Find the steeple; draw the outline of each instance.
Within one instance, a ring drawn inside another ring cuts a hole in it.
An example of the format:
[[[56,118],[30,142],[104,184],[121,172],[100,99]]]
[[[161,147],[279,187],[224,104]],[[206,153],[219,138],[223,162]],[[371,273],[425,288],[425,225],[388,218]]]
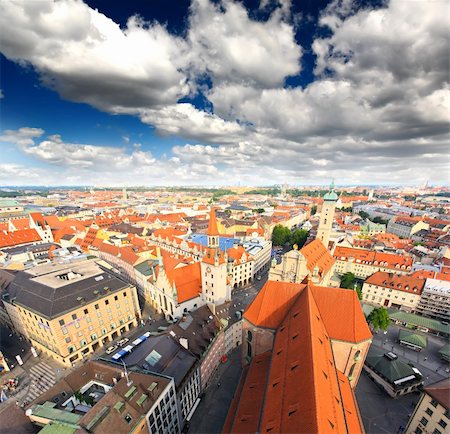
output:
[[[209,248],[213,248],[215,249],[219,247],[219,233],[217,225],[217,221],[216,217],[215,210],[214,208],[211,208],[210,217],[209,221],[207,234],[208,238],[208,246]]]

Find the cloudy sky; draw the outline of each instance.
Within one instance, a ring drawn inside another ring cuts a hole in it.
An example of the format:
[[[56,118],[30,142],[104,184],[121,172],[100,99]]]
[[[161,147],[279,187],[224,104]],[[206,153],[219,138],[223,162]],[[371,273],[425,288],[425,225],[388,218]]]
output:
[[[125,2],[105,0],[9,0],[0,2],[0,28],[1,76],[0,185],[265,185],[283,182],[294,184],[327,184],[332,176],[338,184],[401,184],[449,184],[449,2],[445,0],[359,0],[233,1],[129,0]]]

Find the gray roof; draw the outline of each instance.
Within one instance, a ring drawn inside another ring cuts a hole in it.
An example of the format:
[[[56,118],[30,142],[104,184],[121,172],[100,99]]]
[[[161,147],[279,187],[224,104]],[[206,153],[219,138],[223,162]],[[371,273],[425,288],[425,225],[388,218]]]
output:
[[[180,385],[197,362],[196,357],[182,346],[169,335],[164,334],[159,336],[151,337],[132,350],[132,352],[121,359],[128,367],[138,371],[142,370],[156,373],[171,377],[174,379],[176,387]],[[152,365],[145,359],[153,355],[154,364]]]
[[[29,270],[18,272],[13,280],[6,289],[9,294],[5,301],[9,302],[13,300],[15,304],[23,307],[49,319],[59,316],[74,309],[118,291],[126,288],[130,285],[103,269],[92,260],[85,260],[72,263],[43,265],[35,267]],[[57,276],[70,271],[82,274],[82,277],[71,280],[62,280]]]

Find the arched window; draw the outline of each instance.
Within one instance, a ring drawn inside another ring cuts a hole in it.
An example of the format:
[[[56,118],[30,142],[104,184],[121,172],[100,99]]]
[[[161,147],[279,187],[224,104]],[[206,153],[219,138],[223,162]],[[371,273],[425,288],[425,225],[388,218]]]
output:
[[[349,373],[349,378],[352,378],[353,377],[353,373],[356,366],[356,363],[354,363],[351,367]]]
[[[252,342],[252,337],[253,339],[252,333],[249,329],[247,332],[247,338],[248,342]]]
[[[355,359],[359,358],[360,356],[361,351],[359,349],[355,354]]]
[[[248,342],[247,345],[247,357],[250,358],[252,357],[252,347],[250,342]]]

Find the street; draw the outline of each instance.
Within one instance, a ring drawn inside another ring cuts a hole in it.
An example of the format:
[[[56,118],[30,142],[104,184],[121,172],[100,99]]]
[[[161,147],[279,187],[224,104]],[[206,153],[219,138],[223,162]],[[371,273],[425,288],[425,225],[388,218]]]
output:
[[[226,363],[220,364],[210,386],[206,389],[205,394],[197,408],[190,422],[189,433],[198,434],[210,434],[221,433],[228,411],[231,402],[240,379],[242,370],[241,361],[241,349],[240,347],[233,350],[229,355]]]

